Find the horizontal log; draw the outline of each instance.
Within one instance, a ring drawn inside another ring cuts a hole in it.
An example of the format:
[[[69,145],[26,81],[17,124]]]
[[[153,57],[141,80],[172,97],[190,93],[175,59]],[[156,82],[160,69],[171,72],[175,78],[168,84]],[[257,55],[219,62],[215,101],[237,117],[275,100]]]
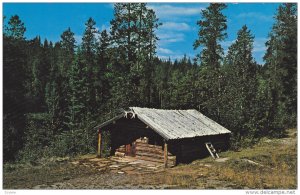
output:
[[[136,155],[141,156],[145,156],[157,159],[163,159],[164,158],[163,155],[161,155],[150,153],[141,152],[137,151],[136,154]]]
[[[151,155],[151,157],[160,158],[164,158],[164,154],[162,153],[155,153],[151,151],[152,152],[146,151],[136,150],[136,154],[148,156],[150,157]],[[168,158],[172,158],[177,156],[174,156],[169,153],[168,156]]]
[[[168,160],[176,160],[176,156],[168,156]]]
[[[164,159],[162,158],[163,159],[150,157],[148,156],[140,155],[136,154],[136,158],[139,159],[149,161],[155,162],[164,163]],[[168,157],[168,163],[172,164],[176,164],[176,157],[175,158],[171,158],[169,159]]]
[[[136,158],[142,160],[153,162],[160,163],[164,163],[163,158],[162,160],[149,157],[136,155]]]
[[[143,147],[138,146],[137,148],[136,146],[136,151],[146,152],[155,154],[159,154],[163,155],[164,153],[164,151],[160,149],[155,148],[151,148]],[[169,151],[168,154],[168,155],[172,155]]]
[[[115,156],[122,157],[126,156],[125,155],[125,153],[119,152],[115,152]]]
[[[139,143],[144,143],[148,144],[149,140],[148,138],[148,140],[142,139],[144,140],[138,139],[134,142]]]
[[[124,147],[124,150],[123,148],[119,148],[117,149],[116,150],[116,151],[121,152],[125,152],[126,151]]]
[[[135,144],[137,145],[135,146],[143,146],[151,148],[155,148],[162,149],[162,146],[148,144],[146,143],[139,142]]]

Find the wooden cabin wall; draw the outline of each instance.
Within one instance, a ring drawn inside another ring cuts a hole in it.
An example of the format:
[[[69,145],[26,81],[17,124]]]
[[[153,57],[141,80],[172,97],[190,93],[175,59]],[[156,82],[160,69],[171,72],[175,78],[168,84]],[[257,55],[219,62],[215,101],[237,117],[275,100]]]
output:
[[[164,151],[163,147],[164,143],[164,140],[161,136],[138,119],[130,119],[122,118],[114,123],[109,125],[105,127],[105,131],[111,131],[111,153],[109,154],[114,155],[119,152],[121,156],[125,149],[126,145],[131,144],[135,142],[136,156],[138,158],[145,160],[162,163],[164,162]],[[207,136],[196,138],[189,138],[177,140],[168,140],[168,149],[169,155],[168,166],[173,166],[179,163],[188,163],[194,160],[208,156],[210,155],[206,148],[205,143],[210,141],[218,152],[227,150],[229,147],[229,141],[230,135],[228,134],[222,135]],[[145,137],[149,138],[149,141],[146,143],[136,141],[140,139]]]
[[[163,138],[150,128],[146,128],[148,127],[138,119],[129,119],[123,118],[119,120],[114,124],[112,124],[106,127],[111,133],[111,155],[114,155],[116,149],[123,145],[131,144],[135,141],[140,138],[145,137],[149,138],[149,144],[162,146],[163,144]]]
[[[177,140],[170,141],[170,150],[172,147],[172,152],[175,156],[176,154],[177,163],[188,163],[194,160],[198,159],[203,158],[210,155],[205,145],[206,142],[211,142],[216,150],[219,152],[227,150],[229,147],[229,138],[230,138],[229,134],[222,135],[206,136],[197,138],[193,138]]]
[[[155,163],[159,163],[163,164],[164,162],[164,150],[163,146],[159,145],[155,145],[148,143],[149,139],[147,138],[140,138],[142,139],[138,139],[133,143],[135,155],[134,155],[137,159],[144,160]],[[167,165],[168,167],[172,167],[176,165],[176,156],[172,155],[172,153],[168,152],[168,158]],[[116,149],[115,155],[118,156],[122,157],[126,156],[126,147],[127,146],[123,145]]]

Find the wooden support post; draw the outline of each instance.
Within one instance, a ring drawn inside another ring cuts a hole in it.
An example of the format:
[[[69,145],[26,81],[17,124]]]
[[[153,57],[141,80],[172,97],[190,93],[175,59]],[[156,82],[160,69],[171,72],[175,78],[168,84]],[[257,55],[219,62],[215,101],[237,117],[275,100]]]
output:
[[[101,137],[102,139],[101,135],[101,131],[99,128],[98,133],[98,148],[97,157],[101,158]]]
[[[165,140],[164,147],[164,167],[167,168],[168,164],[168,146]]]

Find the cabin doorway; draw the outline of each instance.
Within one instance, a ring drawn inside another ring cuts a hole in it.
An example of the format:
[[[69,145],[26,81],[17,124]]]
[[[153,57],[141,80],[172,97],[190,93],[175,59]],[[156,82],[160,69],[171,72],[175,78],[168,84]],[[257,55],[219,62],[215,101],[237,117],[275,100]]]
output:
[[[125,147],[125,154],[126,156],[130,156],[135,157],[136,153],[136,149],[135,142],[134,142],[130,144],[127,144]]]

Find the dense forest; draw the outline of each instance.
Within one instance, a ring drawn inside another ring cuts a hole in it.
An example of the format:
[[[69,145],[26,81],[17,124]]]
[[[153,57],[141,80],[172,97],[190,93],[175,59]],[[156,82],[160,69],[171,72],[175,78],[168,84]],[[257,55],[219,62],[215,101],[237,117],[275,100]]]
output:
[[[193,59],[185,57],[174,61],[159,59],[156,54],[157,40],[156,30],[162,25],[156,16],[155,12],[144,3],[115,3],[114,8],[114,18],[110,21],[111,27],[110,32],[97,30],[95,21],[91,18],[87,19],[81,45],[76,43],[73,31],[69,28],[62,32],[60,41],[55,43],[47,40],[41,40],[39,36],[31,40],[25,38],[26,26],[16,14],[8,19],[4,18],[3,37],[3,149],[5,162],[19,160],[34,160],[42,157],[71,155],[95,152],[97,134],[93,127],[112,116],[122,108],[133,106],[169,109],[196,109],[232,131],[231,142],[232,149],[249,146],[263,136],[284,136],[284,129],[297,126],[297,5],[292,3],[283,4],[278,7],[273,26],[266,44],[267,50],[264,56],[265,65],[256,63],[252,55],[254,36],[245,24],[237,33],[236,38],[225,56],[221,43],[226,39],[227,19],[222,12],[227,6],[221,3],[214,3],[199,12],[198,31],[198,37],[193,46],[200,53]]]

